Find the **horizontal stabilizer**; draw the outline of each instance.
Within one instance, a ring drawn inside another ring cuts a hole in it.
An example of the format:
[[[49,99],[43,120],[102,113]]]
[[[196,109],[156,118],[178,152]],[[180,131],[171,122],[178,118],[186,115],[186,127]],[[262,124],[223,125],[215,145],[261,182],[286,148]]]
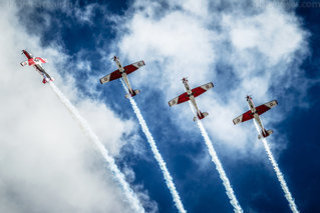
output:
[[[268,130],[267,133],[268,135],[267,136],[271,135],[273,132],[273,130]]]
[[[49,82],[49,81],[53,82],[55,80],[52,76],[51,78],[43,78],[42,83],[45,84]]]
[[[203,112],[202,115],[204,117],[200,118],[202,119],[208,116],[210,114],[206,112]]]
[[[133,93],[129,93],[124,96],[127,98],[129,98],[134,96],[140,93],[140,90],[134,90]]]
[[[210,114],[206,112],[201,113],[203,112],[199,112],[202,114],[199,115],[198,113],[197,116],[196,115],[193,119],[193,121],[196,121],[198,118],[200,120],[208,116]]]
[[[262,137],[265,138],[272,134],[273,132],[273,130],[269,130],[265,131],[266,133],[266,135],[263,131],[262,133],[258,135],[258,139],[261,139]]]

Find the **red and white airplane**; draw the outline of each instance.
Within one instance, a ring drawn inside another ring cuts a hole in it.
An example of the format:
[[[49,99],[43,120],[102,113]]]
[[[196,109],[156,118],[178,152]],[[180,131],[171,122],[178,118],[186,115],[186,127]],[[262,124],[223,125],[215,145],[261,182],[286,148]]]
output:
[[[28,60],[21,62],[21,66],[27,66],[25,65],[33,66],[39,73],[43,78],[42,83],[44,84],[50,81],[54,81],[54,78],[50,77],[50,76],[44,69],[41,64],[47,62],[47,60],[39,57],[33,57],[32,54],[28,53],[26,50],[22,50],[22,54],[26,54],[25,55],[28,59]]]
[[[195,121],[198,119],[200,120],[208,116],[208,113],[206,112],[201,112],[198,107],[196,103],[195,98],[208,90],[214,87],[213,83],[211,82],[195,88],[191,90],[189,86],[188,81],[186,78],[183,78],[182,81],[185,87],[187,92],[186,92],[171,100],[168,103],[170,107],[174,105],[182,103],[190,100],[196,111],[197,115],[197,117],[195,117],[194,116],[193,121]]]
[[[264,127],[260,118],[260,115],[264,113],[279,104],[278,103],[276,100],[275,100],[268,102],[257,107],[256,108],[251,97],[249,96],[246,97],[250,110],[241,115],[233,120],[233,122],[235,125],[239,123],[244,122],[253,118],[254,118],[261,130],[261,134],[259,134],[258,139],[260,139],[263,137],[267,137],[274,132],[272,131],[274,130],[266,130]]]
[[[100,79],[100,83],[103,84],[116,79],[123,78],[124,81],[128,89],[129,93],[130,94],[126,94],[126,98],[132,97],[140,93],[140,90],[133,90],[130,84],[127,76],[141,67],[145,65],[145,61],[141,61],[122,67],[118,57],[114,56],[113,59],[116,63],[118,67],[118,69]]]

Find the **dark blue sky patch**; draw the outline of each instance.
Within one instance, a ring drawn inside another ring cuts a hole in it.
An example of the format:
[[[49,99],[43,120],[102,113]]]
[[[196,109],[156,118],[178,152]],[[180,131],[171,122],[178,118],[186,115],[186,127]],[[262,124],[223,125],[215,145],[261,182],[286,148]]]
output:
[[[60,3],[44,3],[42,4],[28,3],[20,5],[19,14],[20,21],[26,26],[27,31],[31,34],[40,36],[41,42],[44,47],[49,45],[50,43],[58,41],[65,49],[66,53],[70,55],[82,49],[92,50],[96,48],[97,45],[102,46],[101,42],[108,41],[115,37],[115,32],[112,28],[114,23],[108,18],[108,14],[113,15],[122,15],[127,8],[126,1],[71,1],[66,4]],[[80,20],[76,15],[77,10],[84,12],[87,6],[93,6],[90,21]]]
[[[245,212],[251,212],[249,211],[258,212],[291,212],[284,197],[281,189],[271,165],[270,161],[267,158],[267,154],[265,153],[263,161],[243,161],[237,162],[237,165],[232,169],[226,171],[230,173],[229,175],[236,192],[238,198],[243,207]],[[257,143],[261,142],[257,140]]]
[[[122,15],[128,9],[128,5],[130,5],[132,1],[130,0],[119,0],[115,1],[105,0],[72,0],[73,4],[77,5],[81,8],[83,8],[88,5],[91,4],[97,4],[101,6],[101,7],[106,6],[115,14]]]
[[[283,125],[278,127],[279,131],[286,131],[290,142],[287,146],[287,148],[281,155],[279,161],[280,166],[282,166],[289,180],[290,187],[296,198],[301,210],[305,212],[317,212],[320,210],[318,206],[314,204],[319,202],[318,196],[315,196],[320,193],[320,187],[318,181],[320,164],[318,158],[320,154],[320,146],[316,129],[317,130],[320,117],[319,105],[320,103],[318,95],[320,92],[320,87],[318,86],[311,89],[310,93],[311,104],[312,102],[311,108],[302,110],[295,107],[294,113],[289,115]]]
[[[307,59],[303,63],[302,67],[306,72],[307,76],[311,78],[319,78],[320,56],[320,29],[318,21],[320,18],[320,7],[297,7],[296,11],[297,15],[298,15],[303,18],[302,26],[306,29],[311,33],[310,36],[309,42],[311,47],[311,53]]]

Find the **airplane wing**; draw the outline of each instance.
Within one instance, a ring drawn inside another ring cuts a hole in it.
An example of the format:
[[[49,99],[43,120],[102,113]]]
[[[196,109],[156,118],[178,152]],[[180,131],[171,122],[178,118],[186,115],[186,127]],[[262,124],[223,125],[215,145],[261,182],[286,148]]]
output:
[[[188,95],[186,91],[185,93],[184,93],[177,97],[169,101],[168,103],[170,107],[174,105],[182,103],[187,101],[190,100]]]
[[[129,74],[135,71],[146,64],[145,63],[144,61],[141,61],[125,66],[124,69],[127,75],[128,74]]]
[[[47,59],[44,59],[40,57],[36,57],[35,60],[37,60],[41,62],[42,63],[47,63]]]
[[[239,123],[244,122],[253,118],[253,115],[250,109],[249,111],[248,111],[234,119],[233,118],[233,122],[235,125]]]
[[[121,72],[119,70],[115,70],[115,71],[107,75],[100,79],[100,83],[103,84],[113,80],[118,79],[122,77]]]
[[[100,79],[100,83],[103,84],[113,80],[118,79],[122,77],[121,72],[119,70],[115,70],[115,71],[107,75]],[[144,61],[140,61],[126,66],[124,68],[126,74],[129,74],[135,71],[146,64],[145,63]]]
[[[268,102],[257,107],[256,108],[256,112],[260,115],[264,113],[277,105],[278,105],[278,102],[275,100]]]
[[[211,82],[206,84],[205,84],[201,86],[197,87],[193,89],[192,88],[192,93],[194,97],[196,97],[202,94],[208,90],[214,87],[213,83]]]
[[[211,82],[206,84],[205,84],[201,86],[197,87],[193,89],[192,88],[192,93],[194,97],[196,97],[200,95],[210,89],[214,87],[213,83]],[[188,95],[187,92],[186,92],[168,102],[169,106],[171,106],[185,102],[189,100],[190,100]]]
[[[261,105],[257,107],[256,108],[256,112],[260,115],[272,108],[279,104],[278,103],[276,100],[274,100],[267,103]],[[244,122],[253,118],[253,115],[250,109],[249,111],[248,111],[234,119],[233,122],[235,125],[239,123]]]

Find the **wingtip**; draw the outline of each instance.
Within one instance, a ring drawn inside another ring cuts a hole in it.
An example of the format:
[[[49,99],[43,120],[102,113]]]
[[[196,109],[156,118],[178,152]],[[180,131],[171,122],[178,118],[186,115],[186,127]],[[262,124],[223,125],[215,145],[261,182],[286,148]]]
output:
[[[238,118],[236,118],[232,120],[234,125],[237,125],[238,123],[237,121],[236,123],[237,119]]]

